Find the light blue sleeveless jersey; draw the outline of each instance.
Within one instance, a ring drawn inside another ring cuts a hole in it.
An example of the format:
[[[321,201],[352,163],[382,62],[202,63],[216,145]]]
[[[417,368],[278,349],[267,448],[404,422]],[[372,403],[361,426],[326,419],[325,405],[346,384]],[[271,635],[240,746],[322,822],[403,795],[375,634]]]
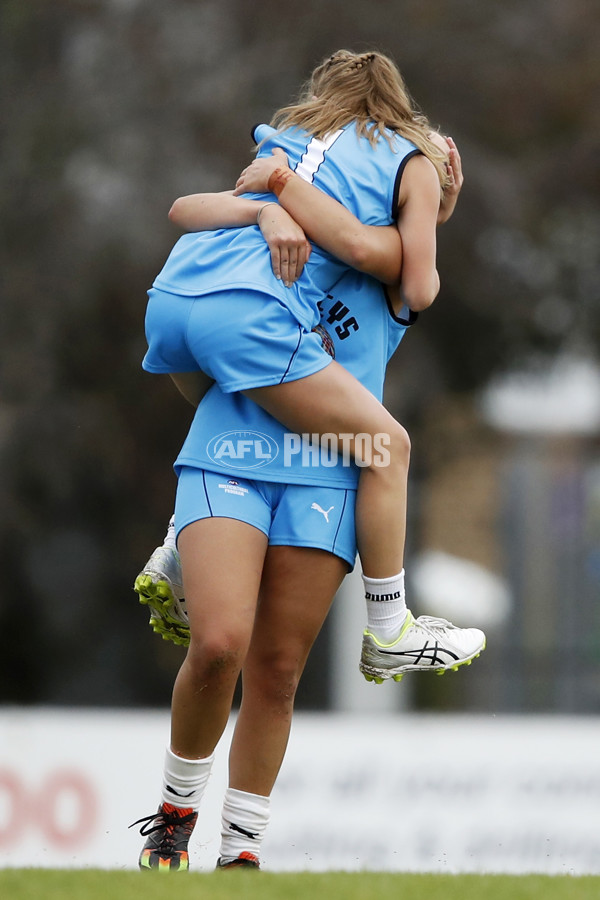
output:
[[[306,484],[355,489],[360,471],[352,461],[317,447],[313,449],[240,392],[225,394],[214,384],[200,404],[175,465],[176,472],[182,466],[191,466],[244,478],[295,484]],[[321,323],[333,340],[337,360],[381,401],[386,365],[416,315],[404,307],[401,317],[395,317],[381,283],[352,269],[348,271],[321,304]]]
[[[315,245],[302,275],[290,289],[273,275],[269,250],[257,226],[185,234],[176,243],[153,286],[167,292],[192,297],[234,288],[255,289],[274,296],[285,305],[304,328],[310,330],[319,320],[318,303],[344,273],[346,266]],[[277,132],[268,125],[258,125],[254,131],[255,140],[261,143],[258,156],[270,156],[273,147],[280,147],[287,153],[290,166],[302,177],[342,203],[364,224],[389,225],[397,218],[396,201],[401,174],[408,159],[419,152],[411,142],[390,132],[391,144],[381,137],[374,148],[366,138],[358,136],[353,123],[323,140],[317,140],[298,128]],[[276,200],[273,194],[245,194],[250,198]]]

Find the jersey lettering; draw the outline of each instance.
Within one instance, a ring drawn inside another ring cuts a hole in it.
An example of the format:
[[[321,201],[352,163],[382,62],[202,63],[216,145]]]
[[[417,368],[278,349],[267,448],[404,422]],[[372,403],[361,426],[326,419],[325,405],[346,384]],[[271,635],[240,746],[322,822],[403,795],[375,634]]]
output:
[[[359,331],[359,326],[356,318],[353,316],[348,319],[344,321],[342,325],[336,326],[335,330],[340,340],[346,339],[350,334],[350,330],[355,331]]]
[[[349,308],[340,301],[336,301],[330,309],[327,319],[327,323],[331,324],[342,321],[350,311]]]
[[[354,316],[346,317],[350,311],[348,307],[340,301],[336,301],[330,308],[326,321],[330,325],[336,322],[341,322],[341,324],[336,326],[335,331],[340,340],[343,340],[350,336],[351,331],[359,331],[359,324]]]

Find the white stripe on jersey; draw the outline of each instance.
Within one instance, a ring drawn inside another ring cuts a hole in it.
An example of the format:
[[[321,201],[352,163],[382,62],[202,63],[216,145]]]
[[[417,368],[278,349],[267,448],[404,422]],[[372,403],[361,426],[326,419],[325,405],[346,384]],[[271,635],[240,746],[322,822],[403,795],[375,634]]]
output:
[[[305,180],[312,183],[315,175],[323,161],[326,153],[337,139],[342,135],[344,129],[341,129],[328,135],[323,139],[312,138],[308,144],[294,172]]]

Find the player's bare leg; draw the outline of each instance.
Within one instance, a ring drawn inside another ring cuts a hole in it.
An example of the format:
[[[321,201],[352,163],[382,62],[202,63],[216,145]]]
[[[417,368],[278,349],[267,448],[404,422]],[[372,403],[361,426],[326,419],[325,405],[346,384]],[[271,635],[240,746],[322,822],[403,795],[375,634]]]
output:
[[[197,407],[206,393],[213,384],[213,380],[203,372],[197,371],[198,372],[178,373],[172,373],[170,376],[175,385],[184,398],[195,408]]]
[[[485,648],[485,635],[478,629],[460,629],[443,619],[428,617],[414,618],[406,606],[404,590],[404,552],[407,506],[407,487],[410,451],[409,435],[365,387],[334,361],[324,369],[304,379],[249,391],[248,395],[296,433],[336,434],[340,440],[345,434],[352,455],[358,461],[362,460],[361,434],[370,436],[374,450],[376,435],[386,435],[389,458],[386,465],[378,465],[382,456],[374,451],[361,470],[356,501],[356,523],[357,541],[363,572],[367,610],[367,627],[364,634],[360,668],[367,679],[379,683],[390,678],[399,681],[407,671],[434,671],[440,674],[471,662]]]
[[[223,825],[219,867],[239,865],[241,860],[259,859],[261,842],[269,817],[269,798],[285,754],[291,725],[296,690],[310,650],[322,626],[334,596],[348,569],[347,562],[319,548],[269,547],[265,562],[258,609],[251,644],[243,670],[243,694],[230,751],[229,768],[229,785],[223,809]]]
[[[361,435],[370,437],[372,451],[361,469],[356,506],[357,541],[364,574],[376,578],[388,578],[403,568],[406,524],[407,484],[410,455],[410,441],[407,432],[369,391],[338,363],[333,361],[326,368],[308,377],[278,385],[252,389],[245,393],[297,434],[333,434],[346,443],[353,458],[362,460],[363,446]],[[386,456],[374,451],[376,435],[385,435]]]
[[[223,732],[229,716],[235,687],[251,638],[267,538],[261,531],[237,520],[225,518],[211,518],[194,522],[181,530],[178,543],[185,574],[184,583],[190,627],[190,647],[176,680],[173,694],[171,724],[171,745],[166,752],[162,799],[158,812],[142,819],[142,833],[148,837],[139,859],[140,868],[170,871],[186,871],[188,867],[188,842],[197,818],[198,810],[211,769],[214,749]]]
[[[223,731],[229,716],[234,691],[251,639],[264,558],[267,547],[267,536],[251,525],[230,518],[211,518],[194,522],[180,531],[178,543],[184,574],[184,588],[190,627],[190,646],[175,682],[172,705],[171,749],[175,754],[189,759],[206,757],[212,753]]]

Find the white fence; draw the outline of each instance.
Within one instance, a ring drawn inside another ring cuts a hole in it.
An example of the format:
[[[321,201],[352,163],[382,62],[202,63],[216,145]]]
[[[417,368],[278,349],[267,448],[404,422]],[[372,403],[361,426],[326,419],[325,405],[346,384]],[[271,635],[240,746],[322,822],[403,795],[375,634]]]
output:
[[[262,848],[265,870],[370,870],[575,873],[600,874],[600,721],[582,718],[448,717],[380,713],[372,715],[297,715],[288,754],[273,796],[271,826]],[[129,824],[156,809],[169,722],[167,712],[22,710],[0,709],[0,866],[133,868],[143,839]],[[217,752],[217,760],[193,840],[191,863],[195,870],[212,870],[218,853],[221,798],[225,784],[228,730]]]

